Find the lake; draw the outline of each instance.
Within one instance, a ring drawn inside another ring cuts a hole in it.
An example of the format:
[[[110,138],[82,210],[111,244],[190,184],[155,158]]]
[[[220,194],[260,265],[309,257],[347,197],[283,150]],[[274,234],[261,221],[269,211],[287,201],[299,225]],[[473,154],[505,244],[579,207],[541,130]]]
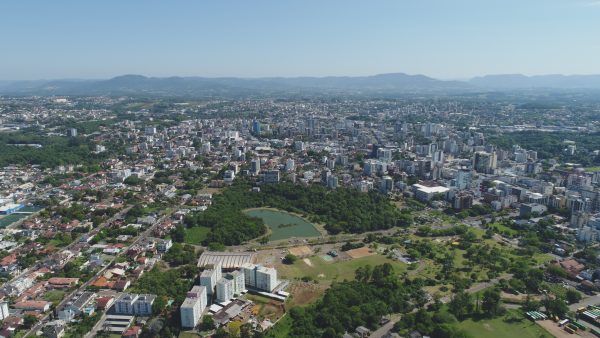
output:
[[[262,219],[263,221],[271,230],[270,241],[288,239],[294,237],[316,237],[320,236],[320,232],[313,225],[302,218],[284,211],[265,209],[253,209],[244,211],[246,215]]]

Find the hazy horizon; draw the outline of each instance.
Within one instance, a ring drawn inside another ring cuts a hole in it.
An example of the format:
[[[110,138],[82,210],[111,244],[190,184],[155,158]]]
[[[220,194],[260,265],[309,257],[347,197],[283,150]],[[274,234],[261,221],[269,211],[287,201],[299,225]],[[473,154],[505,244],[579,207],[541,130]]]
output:
[[[546,0],[487,2],[463,0],[449,2],[440,0],[352,2],[338,0],[325,2],[311,0],[282,2],[273,0],[254,2],[235,1],[212,3],[177,1],[124,1],[109,0],[96,3],[75,1],[51,2],[38,0],[22,1],[9,0],[0,3],[0,31],[5,32],[0,67],[0,80],[105,79],[126,74],[138,74],[151,77],[187,76],[256,78],[271,77],[365,76],[389,73],[420,74],[442,80],[466,79],[489,74],[517,74],[536,75],[559,74],[600,74],[600,45],[596,40],[600,29],[600,2],[593,0]]]

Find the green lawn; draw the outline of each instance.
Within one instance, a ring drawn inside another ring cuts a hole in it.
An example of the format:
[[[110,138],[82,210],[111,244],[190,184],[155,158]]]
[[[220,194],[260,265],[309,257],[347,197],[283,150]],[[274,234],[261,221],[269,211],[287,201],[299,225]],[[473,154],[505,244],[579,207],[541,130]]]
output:
[[[278,267],[278,272],[282,279],[292,279],[307,276],[320,281],[341,281],[345,279],[351,280],[354,279],[355,270],[359,267],[369,264],[373,266],[385,263],[389,263],[393,265],[397,273],[407,270],[405,264],[388,258],[382,255],[378,254],[346,261],[325,262],[322,258],[315,256],[308,258],[313,266],[310,266],[301,259],[297,260],[293,265],[282,265]]]
[[[193,227],[191,228],[187,228],[185,231],[185,243],[192,244],[201,244],[201,243],[207,236],[210,231],[210,228],[204,227]]]
[[[292,327],[292,322],[291,317],[286,315],[279,321],[278,321],[276,325],[267,331],[266,336],[268,338],[284,338],[289,336],[289,333]]]
[[[200,336],[198,334],[190,332],[181,332],[178,337],[181,338],[199,338]]]
[[[46,301],[51,302],[56,305],[57,304],[62,300],[66,292],[65,291],[57,290],[53,290],[51,291],[47,291],[44,295],[43,297]]]
[[[461,328],[474,337],[497,338],[513,337],[526,338],[530,338],[551,337],[551,335],[542,328],[533,322],[526,319],[516,322],[508,322],[504,321],[504,317],[498,317],[498,318],[475,321],[471,319],[466,320],[457,324],[457,327]]]
[[[591,167],[585,168],[586,173],[587,172],[596,172],[600,171],[600,166],[593,166],[595,167]]]
[[[514,235],[518,234],[518,231],[507,226],[501,223],[492,223],[487,226],[490,228],[495,228],[497,232],[501,233],[502,234],[506,234],[510,236],[514,236]]]

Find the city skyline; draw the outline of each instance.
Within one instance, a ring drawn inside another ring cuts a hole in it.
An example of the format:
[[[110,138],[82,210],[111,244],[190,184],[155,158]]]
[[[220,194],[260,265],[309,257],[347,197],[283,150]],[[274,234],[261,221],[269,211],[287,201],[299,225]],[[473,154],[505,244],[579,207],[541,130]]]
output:
[[[431,1],[328,2],[324,4],[313,1],[279,3],[275,1],[206,3],[144,1],[91,3],[65,2],[48,4],[40,1],[8,1],[0,4],[0,30],[6,33],[3,39],[4,49],[0,66],[0,80],[77,79],[104,79],[125,74],[138,74],[155,77],[182,76],[255,78],[259,77],[336,76],[362,76],[386,73],[422,74],[439,79],[465,79],[488,74],[600,74],[600,64],[595,57],[600,51],[595,32],[600,31],[600,3],[596,1],[574,0],[480,2],[464,0],[451,2]]]

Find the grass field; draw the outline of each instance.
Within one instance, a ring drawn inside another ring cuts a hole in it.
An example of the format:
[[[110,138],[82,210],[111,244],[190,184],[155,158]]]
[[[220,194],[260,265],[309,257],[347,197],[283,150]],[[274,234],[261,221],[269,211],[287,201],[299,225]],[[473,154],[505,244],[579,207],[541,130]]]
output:
[[[286,315],[272,328],[267,331],[266,337],[273,338],[284,338],[289,336],[289,333],[292,327],[292,321],[290,317]]]
[[[192,244],[200,244],[207,236],[210,231],[210,228],[204,227],[194,227],[190,228],[185,229],[185,243]]]
[[[198,338],[201,336],[195,333],[187,332],[181,332],[178,337],[181,338]],[[122,336],[117,336],[120,337]]]
[[[587,172],[596,172],[600,171],[600,166],[593,166],[595,167],[591,167],[585,168],[586,173]]]
[[[542,328],[533,322],[526,319],[516,322],[508,322],[504,321],[504,317],[498,317],[498,318],[475,321],[471,319],[466,320],[457,324],[457,327],[461,328],[474,337],[497,338],[513,337],[526,338],[552,337]]]
[[[55,305],[57,305],[63,298],[66,292],[65,291],[57,290],[52,290],[46,292],[43,297],[46,301],[51,302]]]
[[[489,228],[495,228],[497,232],[511,236],[517,235],[518,233],[518,231],[507,226],[501,223],[493,223],[488,225]]]
[[[406,264],[393,260],[381,255],[374,255],[345,261],[325,262],[322,258],[315,256],[308,258],[313,266],[310,266],[302,260],[297,261],[291,265],[287,265],[283,264],[277,267],[278,272],[282,279],[290,279],[301,278],[307,276],[319,281],[329,282],[334,281],[341,281],[345,279],[351,280],[354,279],[355,270],[359,267],[369,264],[373,266],[385,263],[389,263],[393,265],[397,273],[399,273],[406,270]]]

